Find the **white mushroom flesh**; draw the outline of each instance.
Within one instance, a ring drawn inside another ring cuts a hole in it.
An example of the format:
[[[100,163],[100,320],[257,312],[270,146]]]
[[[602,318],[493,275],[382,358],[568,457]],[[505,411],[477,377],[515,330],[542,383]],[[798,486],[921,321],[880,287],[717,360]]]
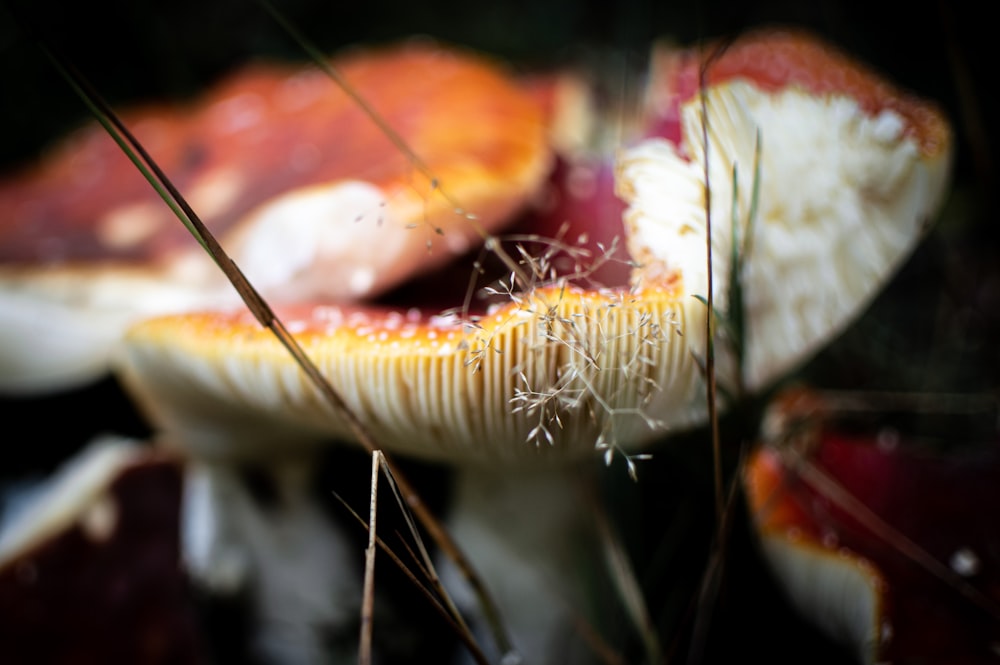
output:
[[[816,96],[796,87],[770,94],[741,79],[706,89],[709,179],[711,194],[715,306],[725,313],[729,280],[733,278],[731,255],[734,210],[741,241],[739,251],[747,251],[742,279],[746,342],[743,364],[745,388],[759,390],[792,369],[837,333],[865,307],[915,246],[942,199],[948,168],[947,156],[923,160],[917,140],[906,135],[903,118],[890,110],[871,116],[847,96]],[[626,215],[630,250],[644,265],[638,273],[640,280],[670,270],[681,270],[692,293],[707,297],[705,168],[700,97],[683,106],[684,149],[661,140],[651,140],[624,154],[619,189],[631,205]],[[754,221],[750,223],[758,135],[760,139],[759,198]]]

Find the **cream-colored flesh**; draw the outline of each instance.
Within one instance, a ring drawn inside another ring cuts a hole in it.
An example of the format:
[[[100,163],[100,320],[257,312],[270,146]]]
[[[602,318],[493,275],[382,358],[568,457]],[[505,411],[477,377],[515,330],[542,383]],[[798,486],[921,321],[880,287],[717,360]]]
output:
[[[902,118],[889,110],[870,117],[853,100],[842,96],[817,97],[795,87],[769,94],[742,80],[735,80],[706,90],[715,300],[716,308],[726,312],[729,280],[734,278],[731,254],[735,213],[741,252],[745,252],[742,282],[746,343],[743,364],[745,387],[752,390],[763,388],[801,363],[855,318],[915,246],[941,202],[947,177],[948,154],[925,160],[915,139],[907,136]],[[636,276],[641,279],[671,269],[680,269],[692,295],[707,296],[705,162],[700,104],[697,99],[683,107],[683,148],[654,139],[626,153],[621,161],[619,189],[630,205],[626,215],[630,250],[644,265]],[[759,198],[754,220],[750,222],[758,136],[760,143]]]

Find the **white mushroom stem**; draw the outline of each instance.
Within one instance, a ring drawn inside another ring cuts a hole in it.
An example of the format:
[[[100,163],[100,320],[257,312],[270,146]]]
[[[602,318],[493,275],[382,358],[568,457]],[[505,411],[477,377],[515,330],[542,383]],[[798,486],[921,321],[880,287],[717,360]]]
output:
[[[268,474],[276,489],[274,505],[262,506],[252,498],[233,465],[193,462],[187,480],[182,521],[184,559],[189,573],[210,590],[217,593],[249,592],[257,622],[251,648],[267,662],[309,665],[329,662],[329,650],[322,639],[332,631],[356,625],[359,610],[361,573],[339,530],[324,515],[309,495],[312,460],[280,460],[268,464]]]
[[[590,512],[582,508],[581,482],[587,469],[574,465],[567,468],[532,470],[499,470],[491,468],[467,468],[457,471],[452,506],[446,519],[449,531],[475,566],[497,604],[513,642],[514,653],[496,654],[494,641],[478,609],[476,598],[454,566],[445,558],[440,565],[443,582],[461,608],[467,611],[477,638],[493,662],[534,664],[590,662],[592,656],[579,636],[577,620],[588,619],[584,577],[593,570],[597,558]]]

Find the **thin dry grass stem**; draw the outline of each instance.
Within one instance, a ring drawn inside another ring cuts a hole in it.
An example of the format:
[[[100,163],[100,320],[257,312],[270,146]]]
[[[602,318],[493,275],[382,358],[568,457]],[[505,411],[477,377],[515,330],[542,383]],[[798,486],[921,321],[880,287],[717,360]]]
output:
[[[656,664],[664,662],[663,650],[636,572],[618,532],[614,529],[603,506],[592,494],[588,493],[589,502],[597,527],[606,566],[619,597],[632,623],[644,646],[647,663]]]
[[[424,579],[430,581],[431,577],[431,573],[423,564],[419,556],[405,540],[402,533],[396,530],[395,534],[399,540],[399,544],[403,547],[410,559],[411,563],[415,566],[417,570]]]
[[[382,455],[382,470],[404,517],[411,535],[418,549],[420,556],[418,560],[426,577],[445,605],[454,619],[462,628],[466,632],[471,633],[460,612],[440,580],[431,556],[426,547],[404,499],[395,474]],[[494,627],[498,630],[502,629],[499,615],[489,617],[490,621],[498,622]],[[510,646],[505,646],[505,651],[510,651]]]
[[[459,623],[441,601],[440,597],[435,595],[413,572],[382,538],[376,535],[375,542],[384,554],[388,557],[423,596],[452,630],[467,649],[478,665],[490,665],[475,639],[464,623]],[[338,494],[334,491],[333,495],[341,504],[359,523],[363,528],[368,529],[368,525],[362,517]],[[404,545],[416,563],[419,571],[424,572],[409,546],[404,543]]]
[[[374,592],[377,527],[376,521],[377,511],[378,478],[383,456],[380,451],[375,451],[371,457],[372,461],[370,499],[368,530],[369,539],[365,555],[365,564],[360,623],[359,652],[358,661],[360,665],[372,665],[372,646],[374,603]]]
[[[702,578],[698,594],[691,640],[687,661],[691,665],[702,662],[710,631],[712,614],[724,582],[728,542],[734,519],[736,500],[739,495],[740,480],[746,460],[745,449],[741,454],[737,468],[730,481],[720,521],[717,528],[708,564]]]
[[[340,394],[325,378],[260,294],[228,255],[185,199],[110,107],[82,75],[69,65],[66,60],[37,37],[38,45],[130,159],[143,173],[151,184],[209,254],[230,281],[260,325],[270,330],[292,356],[313,385],[346,423],[359,444],[370,454],[382,450],[365,426],[349,408]],[[388,457],[384,455],[383,463],[392,469],[395,482],[407,505],[445,554],[452,558],[458,568],[469,581],[483,608],[498,645],[505,650],[510,650],[510,640],[500,618],[499,610],[470,562],[402,474],[395,468]]]
[[[478,257],[473,263],[472,269],[470,273],[465,297],[460,310],[461,317],[468,320],[473,298],[477,292],[477,286],[479,278],[485,273],[483,266],[486,256],[486,251],[484,246],[479,251]],[[442,314],[447,316],[447,313]]]

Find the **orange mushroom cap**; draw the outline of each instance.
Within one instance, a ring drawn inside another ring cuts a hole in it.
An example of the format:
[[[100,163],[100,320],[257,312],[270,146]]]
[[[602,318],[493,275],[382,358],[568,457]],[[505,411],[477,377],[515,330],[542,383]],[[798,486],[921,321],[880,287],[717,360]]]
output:
[[[461,254],[522,207],[543,179],[550,162],[542,113],[532,98],[517,88],[498,66],[481,57],[420,42],[379,50],[358,50],[335,59],[334,67],[433,172],[433,181],[346,92],[319,71],[258,64],[238,72],[189,107],[150,108],[125,115],[125,121],[254,283],[266,294],[288,302],[319,298],[343,301],[371,296]],[[210,261],[105,132],[95,125],[80,131],[37,166],[0,183],[0,301],[6,301],[0,327],[10,342],[0,360],[0,387],[33,388],[91,376],[107,367],[107,355],[128,322],[151,314],[235,304],[236,298]],[[54,309],[46,316],[70,319],[65,326],[94,330],[71,354],[55,348],[26,353],[16,341],[46,339],[34,307]]]
[[[471,239],[475,231],[454,206],[475,212],[486,231],[505,221],[547,170],[548,156],[541,137],[544,129],[540,110],[493,65],[480,57],[416,42],[378,51],[359,50],[332,61],[341,75],[432,170],[439,182],[427,182],[416,166],[352,98],[321,71],[260,64],[241,69],[188,107],[152,107],[124,114],[123,119],[219,239],[235,233],[245,234],[263,205],[273,205],[276,198],[348,181],[363,181],[380,190],[384,205],[405,213],[402,225],[426,225],[411,242],[423,253],[436,228]],[[190,236],[101,126],[92,123],[56,148],[40,164],[0,183],[0,265],[38,268],[53,264],[156,263],[193,247]],[[379,207],[369,212],[372,222],[390,215]],[[356,295],[382,290],[393,283],[380,276],[380,286]],[[448,260],[448,252],[434,252],[435,262]],[[337,222],[344,226],[360,222],[354,218]]]

